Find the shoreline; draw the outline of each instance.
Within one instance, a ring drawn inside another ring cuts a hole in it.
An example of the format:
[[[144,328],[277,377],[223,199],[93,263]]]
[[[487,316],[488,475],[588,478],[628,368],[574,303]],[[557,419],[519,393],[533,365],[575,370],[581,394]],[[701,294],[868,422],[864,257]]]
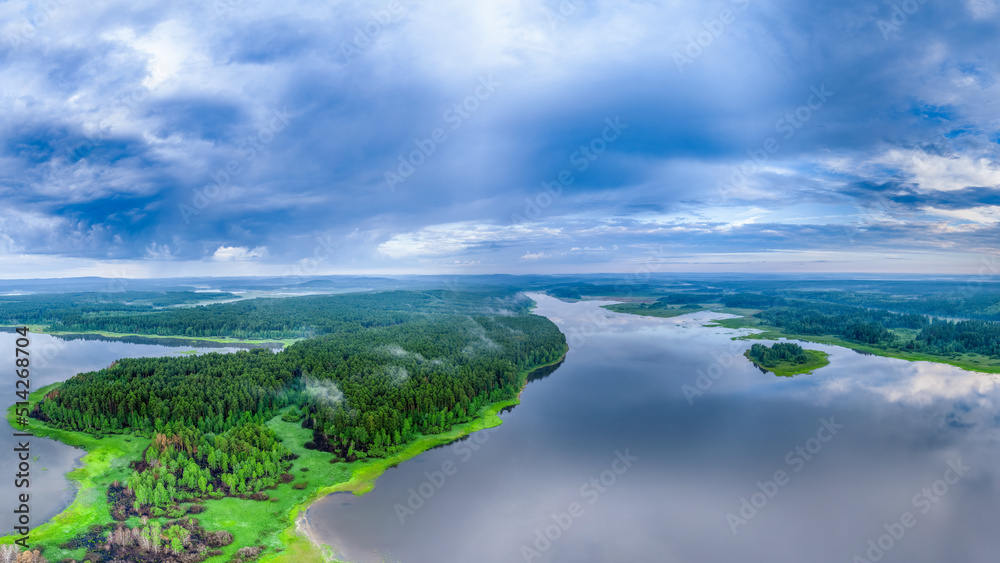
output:
[[[282,551],[266,553],[258,560],[262,563],[286,563],[333,562],[332,549],[313,537],[306,515],[308,508],[318,500],[337,492],[350,492],[359,496],[373,489],[376,481],[387,469],[415,457],[436,446],[450,443],[471,433],[501,425],[503,421],[498,415],[503,409],[520,404],[521,395],[529,382],[529,375],[535,371],[557,365],[565,359],[569,349],[568,344],[556,360],[522,370],[519,375],[523,382],[516,398],[485,405],[477,417],[467,422],[455,425],[446,432],[419,437],[402,451],[390,457],[372,460],[355,469],[347,480],[320,487],[289,511],[287,525],[275,537],[283,547]],[[62,475],[74,488],[74,494],[68,505],[44,522],[31,527],[32,545],[39,543],[57,543],[65,532],[107,522],[111,515],[93,509],[92,502],[105,494],[100,486],[120,472],[122,481],[130,460],[135,459],[151,441],[132,434],[115,434],[97,438],[89,434],[51,427],[36,419],[29,419],[29,424],[24,430],[36,437],[52,439],[85,452],[75,460],[74,468]],[[57,382],[35,390],[29,397],[29,408],[62,383]],[[7,411],[7,419],[11,426],[16,418],[13,404]],[[0,536],[0,544],[11,543],[16,535]]]
[[[221,346],[276,347],[275,345],[281,345],[282,349],[304,338],[268,339],[236,339],[228,337],[200,337],[176,335],[163,335],[132,333],[119,333],[103,331],[51,331],[44,325],[20,324],[22,325],[0,325],[0,330],[14,329],[20,327],[28,327],[31,333],[44,334],[55,337],[66,338],[76,337],[82,339],[90,336],[97,340],[104,339],[108,341],[121,341],[129,339],[169,340],[199,344],[216,344]],[[149,342],[148,344],[156,345],[158,342]]]
[[[797,375],[802,375],[811,374],[816,370],[823,368],[830,364],[828,353],[818,350],[804,349],[809,359],[805,364],[795,364],[788,362],[780,362],[775,366],[769,367],[759,364],[750,354],[749,348],[743,355],[757,368],[778,377],[793,377]]]
[[[970,361],[965,361],[919,352],[904,352],[879,348],[868,345],[847,341],[835,336],[801,334],[786,332],[779,328],[760,324],[754,325],[744,322],[747,316],[734,319],[726,319],[712,322],[717,326],[730,329],[741,329],[745,328],[757,331],[746,335],[734,336],[732,340],[778,340],[782,338],[812,343],[836,346],[852,350],[858,353],[903,360],[911,362],[926,362],[952,366],[968,372],[990,375],[1000,374],[1000,366],[982,364]]]
[[[403,451],[391,457],[372,461],[354,471],[349,480],[320,488],[309,498],[293,508],[289,517],[292,525],[281,534],[287,549],[280,553],[273,553],[260,559],[260,563],[308,563],[312,561],[327,563],[349,563],[332,558],[335,547],[321,542],[312,534],[307,515],[308,509],[316,502],[334,493],[347,492],[360,496],[374,489],[376,480],[389,468],[414,458],[436,446],[445,445],[472,433],[502,425],[503,421],[498,415],[503,409],[520,404],[521,396],[529,383],[528,376],[535,371],[557,365],[564,361],[569,351],[568,343],[559,359],[521,371],[524,382],[516,398],[490,404],[483,408],[482,413],[471,421],[453,426],[448,432],[421,437]]]
[[[835,336],[802,334],[787,332],[779,328],[755,322],[749,315],[731,310],[723,310],[713,308],[700,311],[692,311],[692,313],[708,311],[726,314],[741,315],[733,318],[708,321],[702,326],[727,328],[732,330],[749,329],[757,332],[732,337],[733,340],[779,340],[783,338],[818,344],[832,345],[853,350],[859,353],[867,354],[913,362],[927,362],[947,365],[975,373],[991,375],[1000,374],[1000,365],[985,365],[981,363],[962,359],[956,359],[920,352],[906,352],[882,349],[868,345],[847,341]],[[645,315],[639,312],[619,313],[642,317],[661,318],[654,315]]]

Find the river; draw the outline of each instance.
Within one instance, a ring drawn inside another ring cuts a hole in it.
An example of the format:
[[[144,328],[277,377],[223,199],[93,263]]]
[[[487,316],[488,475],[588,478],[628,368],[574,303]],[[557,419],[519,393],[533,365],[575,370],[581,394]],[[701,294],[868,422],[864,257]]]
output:
[[[600,302],[569,303],[536,294],[537,313],[551,318],[567,334],[571,348],[564,362],[549,375],[529,383],[520,405],[503,416],[504,424],[448,446],[431,450],[386,472],[367,495],[333,494],[315,503],[306,513],[315,539],[335,547],[341,557],[352,562],[453,563],[512,563],[747,562],[774,563],[877,561],[995,563],[1000,539],[992,528],[1000,519],[998,431],[1000,392],[995,378],[944,365],[862,355],[837,346],[807,345],[830,354],[831,364],[810,375],[782,378],[762,373],[741,355],[752,342],[731,340],[738,331],[702,326],[719,314],[699,313],[667,320],[618,314],[599,308]]]

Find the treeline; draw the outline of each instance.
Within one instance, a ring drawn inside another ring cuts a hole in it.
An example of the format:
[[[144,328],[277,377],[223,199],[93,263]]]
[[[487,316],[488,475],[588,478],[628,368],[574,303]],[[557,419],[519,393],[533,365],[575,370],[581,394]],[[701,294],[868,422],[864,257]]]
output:
[[[788,305],[765,310],[755,315],[766,324],[794,334],[836,336],[852,342],[881,347],[943,355],[971,353],[1000,358],[1000,323],[980,320],[932,320],[927,316],[914,313],[898,313],[882,310],[828,303],[788,300]],[[904,334],[899,329],[908,329],[912,332]]]
[[[971,321],[936,321],[919,333],[911,349],[925,350],[947,355],[951,354],[974,353],[994,357],[1000,357],[1000,323],[973,320]]]
[[[782,343],[776,343],[770,347],[759,343],[753,344],[747,354],[750,359],[759,365],[766,367],[774,367],[783,362],[787,362],[797,364],[802,364],[808,362],[808,357],[802,347],[793,343]]]
[[[491,307],[500,313],[520,312],[526,301],[514,299],[513,293],[471,293],[440,291],[403,291],[312,296],[289,298],[260,298],[229,303],[151,311],[138,311],[109,308],[99,312],[70,312],[51,322],[52,328],[63,331],[101,331],[169,336],[210,337],[231,337],[245,339],[276,339],[311,337],[336,332],[402,324],[419,314],[438,313],[489,314]]]
[[[778,327],[790,333],[814,335],[829,335],[838,336],[847,340],[870,345],[890,345],[896,342],[896,337],[889,329],[897,328],[914,329],[918,330],[928,326],[929,321],[926,316],[914,314],[903,314],[835,304],[785,300],[786,305],[763,310],[755,315],[769,325]]]
[[[165,292],[137,291],[111,291],[78,293],[15,295],[0,296],[0,325],[33,324],[54,324],[66,327],[66,320],[105,315],[138,315],[154,313],[161,308],[238,297],[234,294],[222,292],[195,292],[187,291]]]
[[[454,424],[471,420],[485,404],[515,397],[523,384],[521,372],[529,367],[556,361],[565,349],[565,338],[549,320],[533,315],[453,317],[441,322],[419,322],[369,331],[360,336],[340,334],[303,342],[288,351],[298,357],[306,379],[306,403],[310,410],[305,424],[315,429],[317,446],[349,459],[364,455],[381,456],[410,441],[417,434],[436,434]],[[335,400],[342,393],[345,400]]]
[[[896,294],[877,292],[852,292],[844,291],[800,292],[799,298],[887,310],[895,312],[916,314],[955,319],[960,318],[1000,321],[1000,291],[990,287],[981,288],[967,284],[956,284],[951,290],[932,293],[923,291],[913,294]]]
[[[34,415],[60,428],[90,432],[96,434],[118,432],[128,429],[147,436],[165,432],[169,425],[195,428],[202,432],[222,432],[247,422],[262,422],[293,401],[295,375],[285,356],[266,349],[254,349],[227,354],[216,353],[179,357],[122,359],[106,369],[74,376],[36,405]]]
[[[58,427],[100,433],[131,431],[151,437],[161,433],[169,438],[224,433],[247,424],[260,424],[291,405],[316,436],[314,446],[332,451],[344,459],[387,455],[420,434],[436,433],[458,422],[470,421],[485,404],[515,397],[523,382],[521,372],[530,366],[554,361],[565,351],[565,338],[550,320],[527,313],[528,300],[505,294],[489,296],[402,292],[362,296],[369,307],[350,311],[347,322],[340,318],[348,303],[358,304],[358,296],[334,296],[344,302],[326,310],[328,326],[340,326],[336,333],[296,343],[277,355],[264,349],[183,357],[125,359],[101,371],[76,375],[43,399],[32,413]],[[291,298],[280,301],[294,310],[306,310],[295,302],[312,298]],[[462,310],[477,310],[480,314],[453,314]]]
[[[120,493],[126,500],[131,501],[132,512],[118,515],[141,515],[157,517],[168,513],[169,508],[179,503],[206,497],[237,496],[250,496],[277,484],[295,456],[279,442],[273,431],[259,424],[243,424],[221,434],[201,434],[184,427],[167,429],[172,434],[157,434],[154,441],[125,483],[126,489]]]

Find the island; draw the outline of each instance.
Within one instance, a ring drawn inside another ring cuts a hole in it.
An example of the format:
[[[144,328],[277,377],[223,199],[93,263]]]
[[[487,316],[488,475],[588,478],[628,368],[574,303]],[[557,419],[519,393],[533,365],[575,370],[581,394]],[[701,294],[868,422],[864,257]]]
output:
[[[708,321],[705,325],[744,330],[733,339],[756,340],[790,339],[840,346],[863,353],[914,361],[938,362],[981,373],[1000,373],[1000,284],[990,277],[980,276],[969,280],[841,279],[784,279],[762,280],[718,279],[711,280],[653,279],[630,283],[601,280],[554,285],[548,292],[553,296],[570,291],[584,298],[622,301],[604,308],[617,312],[654,317],[672,317],[699,310],[729,314],[733,317]]]
[[[755,343],[743,354],[755,365],[764,371],[773,373],[777,376],[783,376],[790,377],[796,375],[810,373],[815,370],[829,364],[828,354],[821,351],[805,349],[795,343],[779,342],[769,347],[763,344]]]
[[[633,302],[613,304],[601,306],[610,311],[621,313],[662,318],[670,318],[704,310],[707,308],[694,303],[675,304],[662,301],[657,301],[652,303]]]

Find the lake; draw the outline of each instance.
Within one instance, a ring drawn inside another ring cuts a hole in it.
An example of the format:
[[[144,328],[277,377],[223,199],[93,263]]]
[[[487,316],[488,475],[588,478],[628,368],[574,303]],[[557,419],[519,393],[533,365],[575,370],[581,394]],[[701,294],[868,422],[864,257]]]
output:
[[[128,357],[153,357],[178,355],[183,352],[229,352],[239,349],[233,346],[191,341],[173,342],[166,339],[149,340],[158,344],[140,344],[141,339],[134,339],[130,342],[102,339],[93,336],[64,338],[31,333],[29,349],[31,364],[30,381],[32,390],[69,378],[78,373],[102,369],[118,359]],[[64,475],[78,465],[77,461],[85,452],[50,439],[30,437],[31,476],[29,489],[16,489],[13,476],[17,471],[13,450],[23,438],[13,436],[14,431],[4,416],[0,426],[0,451],[5,452],[0,458],[0,502],[4,506],[13,506],[18,493],[27,491],[30,495],[31,527],[35,528],[62,510],[72,501],[76,489]],[[3,383],[5,397],[2,403],[4,411],[16,401],[14,363],[15,346],[18,335],[11,332],[0,332],[0,358],[5,358]],[[0,535],[12,534],[15,523],[14,514],[8,509],[0,512]]]
[[[766,562],[777,563],[876,561],[995,563],[1000,540],[993,528],[1000,519],[999,388],[995,376],[967,372],[945,365],[868,356],[835,346],[805,345],[829,353],[831,364],[811,374],[782,379],[760,371],[741,355],[753,342],[730,339],[741,332],[702,326],[718,314],[700,313],[668,319],[621,315],[599,308],[600,302],[567,303],[534,294],[538,314],[549,317],[567,334],[571,350],[559,368],[529,384],[518,407],[503,415],[504,425],[425,453],[386,472],[368,495],[333,494],[315,503],[306,513],[314,536],[353,562],[454,563]]]

